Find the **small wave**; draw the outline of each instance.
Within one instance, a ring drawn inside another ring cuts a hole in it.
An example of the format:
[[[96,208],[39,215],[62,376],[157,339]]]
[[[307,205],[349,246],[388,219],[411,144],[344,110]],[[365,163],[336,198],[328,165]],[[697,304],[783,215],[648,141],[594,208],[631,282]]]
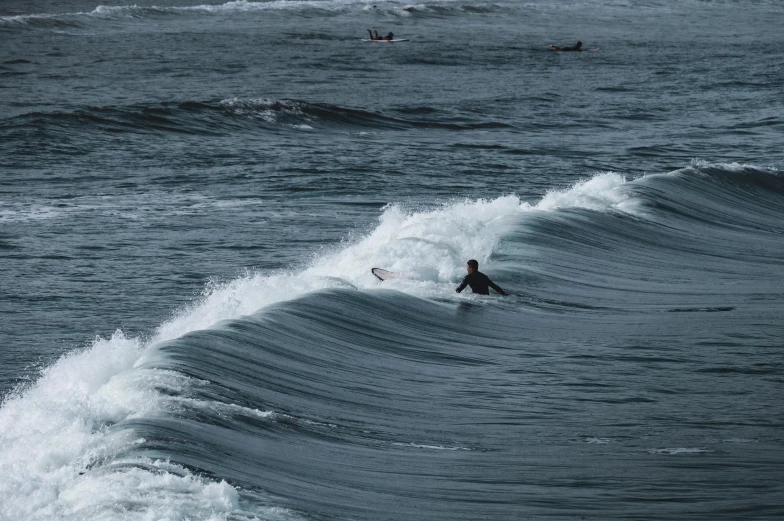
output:
[[[609,444],[613,442],[613,438],[599,437],[584,437],[581,441],[588,444],[595,444],[600,445]]]
[[[421,16],[426,17],[446,17],[451,15],[495,13],[502,9],[499,4],[484,2],[467,2],[463,0],[439,0],[417,4],[412,4],[403,0],[394,0],[386,2],[370,3],[364,0],[276,0],[261,2],[252,2],[244,0],[239,0],[215,5],[204,5],[176,8],[171,8],[186,11],[224,12],[239,11],[283,11],[304,14],[324,14],[362,11],[375,13],[382,16],[399,17]]]
[[[85,13],[76,13],[74,14],[55,15],[53,14],[34,14],[10,16],[4,16],[0,17],[0,26],[12,27],[14,26],[34,28],[55,28],[55,29],[80,27],[83,25],[79,19],[80,15],[85,15]]]
[[[391,444],[394,446],[407,447],[411,447],[419,449],[437,450],[450,451],[471,451],[470,448],[455,446],[430,445],[426,444],[408,443],[402,443],[396,442]]]
[[[497,3],[479,2],[475,3],[459,2],[426,2],[428,3],[410,4],[400,6],[386,7],[382,12],[389,15],[396,16],[407,16],[415,18],[445,18],[467,14],[471,14],[476,15],[497,13],[503,11],[504,7]]]
[[[726,307],[716,307],[694,308],[674,308],[666,310],[669,312],[721,312],[734,311],[735,307],[728,306]]]
[[[451,146],[458,148],[463,148],[483,150],[504,150],[507,148],[502,145],[492,144],[485,144],[463,143],[457,143]]]
[[[34,112],[11,118],[4,126],[11,129],[17,128],[51,129],[64,130],[69,132],[130,133],[166,133],[211,134],[215,133],[210,127],[210,118],[194,116],[194,103],[183,103],[181,104],[167,104],[147,106],[143,105],[126,107],[90,107],[70,112]],[[209,113],[209,106],[201,105],[203,112]],[[61,135],[61,139],[66,139],[69,134]],[[230,125],[230,122],[224,122],[224,128]]]
[[[247,207],[246,211],[262,214],[268,211],[259,198],[224,199],[194,194],[182,194],[163,192],[145,191],[139,193],[116,196],[101,195],[72,197],[52,204],[24,204],[0,203],[0,223],[24,222],[46,220],[65,220],[88,214],[98,214],[132,220],[137,220],[143,215],[150,217],[156,215],[164,219],[174,215],[190,215],[227,208]]]
[[[395,117],[354,108],[294,100],[252,99],[230,98],[216,103],[188,101],[121,107],[87,107],[69,112],[34,112],[10,118],[4,125],[7,130],[31,128],[38,130],[49,128],[57,129],[59,139],[65,139],[69,136],[58,131],[112,133],[179,133],[199,135],[213,135],[262,127],[270,130],[309,131],[327,128],[368,128],[382,130],[407,130],[431,128],[460,131],[507,128],[511,125],[494,121],[447,121],[436,119],[431,120]]]
[[[246,99],[233,98],[221,101],[219,105],[235,116],[250,118],[257,118],[263,121],[290,127],[304,124],[311,128],[314,124],[331,125],[344,125],[385,129],[402,130],[416,128],[434,128],[456,130],[467,130],[493,128],[506,128],[511,125],[498,122],[476,122],[454,123],[435,120],[422,120],[394,117],[362,110],[326,104],[292,100]]]
[[[695,454],[710,453],[715,452],[704,448],[669,448],[649,449],[648,452],[652,454],[672,455],[683,454]]]
[[[721,375],[732,374],[762,375],[775,374],[780,373],[783,364],[772,363],[768,364],[755,364],[751,367],[747,366],[715,366],[695,370],[700,373],[705,373]]]
[[[61,208],[49,206],[30,206],[22,208],[11,208],[8,204],[4,207],[0,205],[0,223],[20,222],[29,221],[55,219],[61,216],[63,212]]]
[[[154,18],[202,13],[208,15],[231,15],[235,13],[272,13],[276,12],[306,16],[325,16],[364,11],[372,11],[380,15],[394,18],[415,16],[430,17],[444,17],[452,15],[496,13],[501,9],[498,4],[479,2],[475,3],[456,0],[440,0],[414,5],[398,0],[373,5],[363,0],[281,0],[261,1],[236,0],[218,4],[204,4],[188,6],[141,6],[133,4],[125,5],[98,5],[90,12],[52,13],[38,13],[0,17],[0,25],[15,25],[31,27],[77,27],[93,21]]]

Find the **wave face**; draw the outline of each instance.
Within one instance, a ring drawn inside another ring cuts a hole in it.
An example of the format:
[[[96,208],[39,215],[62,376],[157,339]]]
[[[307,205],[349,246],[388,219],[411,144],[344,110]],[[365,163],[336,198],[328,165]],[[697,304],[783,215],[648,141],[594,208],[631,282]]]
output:
[[[601,511],[602,518],[660,518],[662,511],[642,515],[644,504],[669,498],[673,490],[707,517],[724,518],[724,501],[739,476],[766,483],[749,507],[763,517],[777,514],[781,463],[776,451],[782,408],[756,406],[760,396],[773,396],[781,383],[780,339],[784,264],[784,175],[776,169],[696,162],[673,173],[630,179],[615,173],[602,173],[561,190],[551,190],[533,205],[512,195],[490,200],[466,200],[423,211],[387,206],[373,231],[317,258],[301,271],[251,274],[211,288],[203,298],[161,325],[150,338],[128,338],[120,331],[54,363],[36,382],[8,396],[0,410],[0,497],[4,516],[10,519],[145,519],[456,518],[566,517]],[[453,292],[469,255],[514,297],[488,297]],[[368,271],[380,265],[408,276],[380,283]],[[706,499],[688,485],[695,480],[705,480],[716,495]],[[679,505],[667,503],[666,515],[678,516]],[[610,489],[618,500],[609,506],[603,497]],[[749,467],[749,453],[759,458]]]

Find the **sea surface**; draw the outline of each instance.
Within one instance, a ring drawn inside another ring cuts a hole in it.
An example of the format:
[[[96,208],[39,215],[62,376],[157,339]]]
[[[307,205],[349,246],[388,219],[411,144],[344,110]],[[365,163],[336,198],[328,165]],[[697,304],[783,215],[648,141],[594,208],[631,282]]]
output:
[[[4,0],[0,5],[0,521],[167,520],[251,521],[756,520],[784,520],[784,86],[784,3],[778,0],[438,0],[408,1]],[[512,296],[454,293],[469,258]],[[369,28],[411,41],[393,44],[363,42]],[[592,52],[558,53],[547,47],[579,42]],[[381,283],[369,271],[378,266],[402,277]]]

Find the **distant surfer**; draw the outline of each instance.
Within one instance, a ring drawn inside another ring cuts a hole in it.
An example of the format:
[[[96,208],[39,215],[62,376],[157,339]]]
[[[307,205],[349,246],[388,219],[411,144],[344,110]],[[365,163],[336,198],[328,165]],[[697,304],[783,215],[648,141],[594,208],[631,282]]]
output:
[[[570,52],[568,51],[577,52],[581,52],[582,42],[578,41],[575,45],[571,46],[564,47],[560,47],[550,44],[549,47],[550,50],[557,51]]]
[[[370,29],[367,29],[368,32],[370,36],[370,40],[386,40],[390,41],[394,39],[394,36],[392,32],[389,32],[387,36],[383,37],[379,35],[377,30],[374,30],[375,34],[375,35],[372,33]]]
[[[470,286],[474,294],[489,295],[489,288],[493,288],[494,290],[502,295],[510,295],[493,282],[484,274],[478,271],[478,262],[472,259],[467,262],[467,270],[468,274],[463,280],[461,284],[456,288],[456,292],[460,293],[466,286]]]

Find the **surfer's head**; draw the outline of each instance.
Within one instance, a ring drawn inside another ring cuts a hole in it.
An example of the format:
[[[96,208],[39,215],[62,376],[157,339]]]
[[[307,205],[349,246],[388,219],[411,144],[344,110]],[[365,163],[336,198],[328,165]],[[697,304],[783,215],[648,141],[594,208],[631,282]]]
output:
[[[469,274],[475,271],[478,271],[478,263],[476,260],[472,259],[467,261],[467,270]]]
[[[575,47],[579,49],[582,45],[582,42],[580,41],[578,41]]]

